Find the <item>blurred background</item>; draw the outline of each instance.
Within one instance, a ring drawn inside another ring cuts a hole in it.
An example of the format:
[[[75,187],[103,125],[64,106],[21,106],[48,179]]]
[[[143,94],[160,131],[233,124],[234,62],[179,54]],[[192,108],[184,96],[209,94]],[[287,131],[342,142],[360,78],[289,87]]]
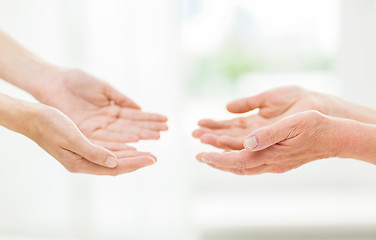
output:
[[[211,147],[202,145],[190,136],[200,118],[226,119],[234,116],[225,112],[225,104],[233,99],[254,94],[273,87],[290,84],[298,84],[307,88],[337,95],[376,108],[376,0],[132,0],[0,0],[0,27],[28,48],[49,61],[62,66],[81,68],[109,82],[141,105],[147,111],[162,113],[168,115],[170,130],[157,142],[143,142],[137,145],[138,149],[153,152],[159,159],[157,165],[118,177],[102,177],[71,174],[35,144],[21,135],[0,128],[0,239],[11,240],[57,239],[72,240],[96,239],[117,240],[123,239],[142,240],[156,239],[171,240],[320,239],[376,239],[376,181],[375,166],[358,161],[346,159],[332,159],[314,162],[282,175],[267,174],[258,176],[242,177],[218,171],[197,162],[194,156],[201,151],[218,151]],[[1,81],[0,92],[35,102],[31,96]]]

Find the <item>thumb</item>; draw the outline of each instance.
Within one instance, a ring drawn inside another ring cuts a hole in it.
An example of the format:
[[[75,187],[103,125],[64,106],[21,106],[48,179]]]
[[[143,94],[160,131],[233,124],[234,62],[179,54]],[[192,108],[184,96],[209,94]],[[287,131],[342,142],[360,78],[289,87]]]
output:
[[[116,104],[122,107],[125,107],[137,109],[141,109],[142,108],[138,105],[132,100],[124,95],[120,92],[111,86],[109,84],[107,87],[107,91],[106,91],[108,98],[115,102],[115,104]]]
[[[89,161],[102,166],[110,168],[115,168],[117,165],[117,157],[110,151],[100,146],[96,145],[89,141],[86,137],[82,136],[79,140],[74,143],[74,149],[73,149],[75,153],[81,156]]]
[[[265,100],[265,94],[263,93],[257,95],[240,99],[230,102],[227,106],[227,110],[232,113],[243,113],[254,110],[254,109],[258,108],[262,108],[264,104]]]
[[[271,146],[292,137],[291,136],[292,130],[295,129],[296,121],[292,117],[288,117],[275,123],[265,127],[256,130],[250,134],[245,138],[243,143],[245,148],[246,149],[254,151],[259,151],[267,148]]]

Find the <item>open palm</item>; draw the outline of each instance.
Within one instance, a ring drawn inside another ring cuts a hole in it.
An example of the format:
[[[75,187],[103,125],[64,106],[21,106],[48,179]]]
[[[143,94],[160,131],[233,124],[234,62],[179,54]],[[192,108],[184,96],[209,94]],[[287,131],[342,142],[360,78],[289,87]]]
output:
[[[166,122],[167,118],[161,115],[157,114],[143,112],[138,105],[109,85],[82,71],[78,70],[68,70],[60,78],[52,80],[45,88],[45,92],[43,96],[40,100],[44,103],[60,110],[73,120],[82,132],[93,141],[108,148],[118,148],[119,143],[136,142],[142,139],[158,139],[161,131],[167,130]]]
[[[263,117],[257,114],[254,114],[247,117],[240,117],[229,120],[219,121],[208,119],[204,119],[198,122],[200,128],[193,132],[193,136],[196,138],[200,138],[201,142],[212,145],[212,146],[226,150],[240,150],[244,148],[243,143],[244,138],[251,132],[260,127],[267,125],[273,121]]]
[[[316,110],[325,114],[329,111],[327,106],[323,103],[323,97],[318,93],[306,90],[297,86],[288,86],[267,91],[257,95],[237,100],[228,104],[227,109],[233,113],[245,113],[259,108],[258,114],[253,114],[247,117],[240,117],[229,120],[219,121],[208,119],[201,120],[199,123],[200,128],[193,132],[193,136],[199,139],[204,143],[226,150],[240,150],[244,149],[243,140],[248,134],[257,129],[278,121],[285,117],[295,113],[302,112],[308,110]]]

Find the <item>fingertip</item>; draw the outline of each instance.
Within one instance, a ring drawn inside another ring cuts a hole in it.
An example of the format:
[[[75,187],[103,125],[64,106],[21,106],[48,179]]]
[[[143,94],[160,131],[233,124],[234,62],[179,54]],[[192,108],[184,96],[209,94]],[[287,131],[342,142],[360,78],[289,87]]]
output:
[[[206,134],[201,135],[200,140],[202,143],[206,144],[210,144],[212,142],[216,142],[217,138],[217,136],[213,134],[208,133]]]
[[[201,162],[202,162],[202,159],[208,154],[205,152],[203,152],[196,155],[196,160],[197,160]]]
[[[259,142],[258,138],[254,135],[253,135],[246,137],[244,141],[244,145],[245,149],[253,151],[257,151],[257,150],[259,146]]]
[[[158,161],[157,160],[155,156],[146,156],[145,159],[145,166],[149,166],[154,164]]]
[[[233,111],[233,102],[231,102],[227,104],[226,107],[227,111],[232,113]]]
[[[161,131],[168,131],[169,129],[168,125],[166,124],[161,127]]]
[[[162,115],[160,115],[158,114],[155,120],[162,122],[167,122],[168,120],[168,118],[166,116]]]
[[[198,125],[203,127],[208,125],[208,123],[209,119],[202,119],[198,121]]]
[[[200,138],[203,134],[201,130],[202,129],[197,129],[192,132],[192,136],[195,138]]]
[[[226,108],[228,112],[233,113],[243,113],[245,112],[240,109],[239,108],[238,103],[239,105],[238,101],[240,100],[236,100],[234,101],[233,101],[227,104]]]
[[[104,165],[109,168],[114,168],[116,167],[118,163],[117,164],[117,159],[115,155],[112,155],[108,156],[108,157]]]

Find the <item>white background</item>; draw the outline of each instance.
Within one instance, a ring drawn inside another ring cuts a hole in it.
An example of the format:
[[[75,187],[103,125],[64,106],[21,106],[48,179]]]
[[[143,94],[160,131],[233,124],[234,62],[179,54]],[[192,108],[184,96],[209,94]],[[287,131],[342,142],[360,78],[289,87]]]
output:
[[[376,203],[376,167],[354,160],[334,159],[318,161],[286,174],[241,177],[213,170],[195,161],[195,154],[212,148],[201,145],[190,136],[198,119],[212,116],[218,119],[231,116],[224,111],[224,104],[232,99],[256,93],[274,86],[297,83],[310,88],[339,95],[375,107],[375,45],[376,2],[372,0],[327,1],[337,8],[332,14],[338,14],[338,24],[330,29],[338,31],[338,38],[333,38],[337,54],[337,71],[332,74],[316,72],[294,72],[275,74],[253,74],[246,76],[225,94],[190,95],[185,88],[184,63],[181,56],[197,51],[207,52],[220,36],[220,31],[213,31],[212,39],[198,34],[206,32],[194,29],[207,23],[211,27],[226,27],[215,21],[185,21],[181,13],[187,1],[163,0],[32,0],[0,0],[0,27],[28,48],[49,61],[64,66],[81,68],[109,82],[139,103],[147,111],[163,113],[169,117],[170,131],[163,134],[161,141],[141,143],[138,148],[152,152],[160,159],[156,165],[133,173],[117,177],[102,177],[70,174],[56,161],[28,139],[5,129],[0,129],[0,235],[0,239],[235,239],[290,239],[294,236],[316,236],[320,239],[330,239],[353,234],[358,239],[375,239]],[[0,92],[32,101],[30,96],[1,81]],[[271,5],[269,10],[278,12],[294,8],[293,0],[277,6]],[[213,16],[223,20],[228,12],[213,9]],[[204,1],[212,5],[225,6],[230,1]],[[326,1],[307,1],[316,2],[324,7]],[[319,19],[321,9],[315,10]]]

